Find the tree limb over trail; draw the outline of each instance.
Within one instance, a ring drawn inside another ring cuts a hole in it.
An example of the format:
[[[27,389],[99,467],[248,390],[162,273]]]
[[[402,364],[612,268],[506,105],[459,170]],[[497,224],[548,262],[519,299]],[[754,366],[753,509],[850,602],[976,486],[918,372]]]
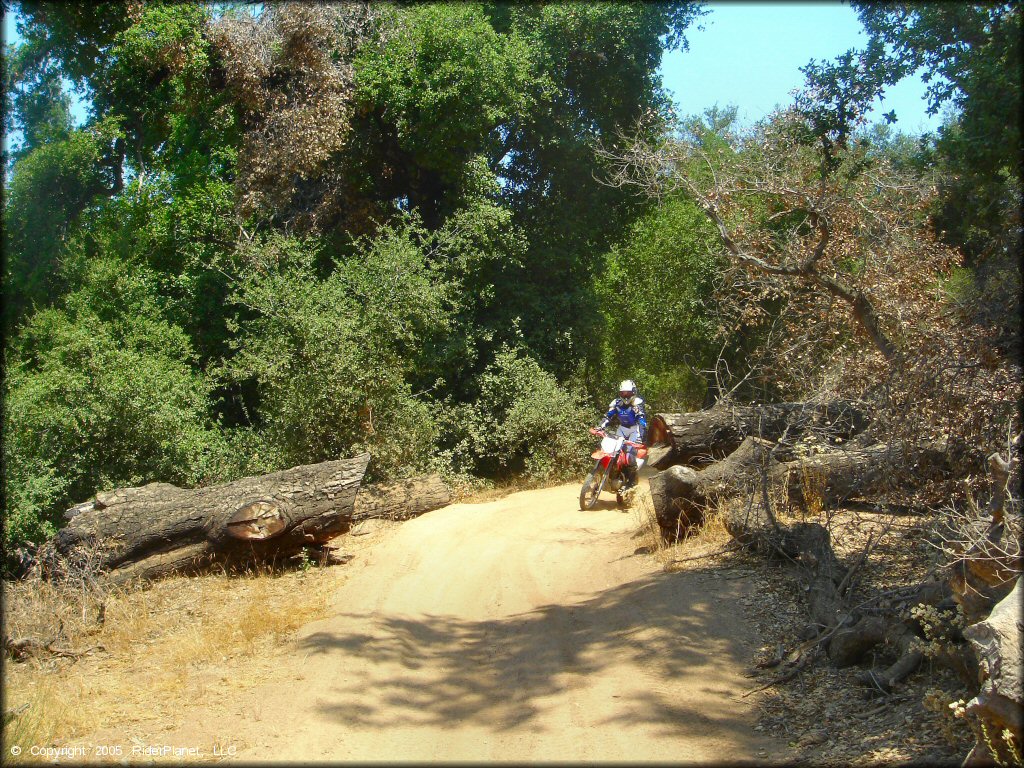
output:
[[[837,157],[822,157],[821,148],[808,142],[806,121],[798,112],[789,111],[745,138],[742,144],[703,125],[688,123],[675,126],[680,132],[651,141],[623,138],[625,148],[600,152],[609,168],[609,186],[632,189],[651,200],[680,195],[690,200],[712,223],[734,275],[744,277],[731,283],[751,282],[775,296],[792,296],[803,291],[810,315],[836,298],[848,308],[846,325],[866,338],[888,366],[898,362],[903,352],[914,349],[905,339],[913,325],[896,304],[910,296],[921,296],[922,276],[944,274],[959,256],[936,241],[932,233],[915,229],[914,215],[934,192],[922,180],[905,173],[884,158],[872,154],[869,144],[853,142]],[[730,299],[738,316],[755,311],[749,297],[735,296]]]
[[[760,493],[781,495],[789,505],[805,509],[815,505],[832,507],[845,501],[885,490],[894,474],[913,470],[918,481],[944,471],[944,455],[941,446],[889,446],[881,443],[863,448],[851,448],[780,462],[775,457],[776,443],[748,435],[737,449],[724,458],[699,471],[686,466],[672,466],[649,480],[653,506],[663,535],[669,541],[677,540],[702,522],[707,512],[715,510],[720,502]],[[731,512],[725,526],[742,544],[754,536],[745,530],[752,525],[759,537],[767,528],[765,521],[733,519]]]
[[[184,489],[163,482],[97,494],[95,499],[68,510],[69,524],[39,550],[43,572],[56,577],[70,569],[103,573],[117,583],[139,578],[151,579],[172,573],[195,572],[217,565],[274,564],[305,550],[320,552],[330,540],[350,529],[353,522],[375,517],[406,519],[449,503],[449,491],[437,475],[392,484],[360,488],[370,454],[303,466],[204,488]]]

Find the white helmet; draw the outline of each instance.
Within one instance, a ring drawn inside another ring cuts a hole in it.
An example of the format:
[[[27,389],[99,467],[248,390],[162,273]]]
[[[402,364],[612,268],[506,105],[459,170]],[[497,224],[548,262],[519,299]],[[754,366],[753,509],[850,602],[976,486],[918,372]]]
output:
[[[622,381],[619,386],[619,391],[620,395],[627,392],[631,395],[635,395],[637,390],[635,382],[632,380],[628,379]]]

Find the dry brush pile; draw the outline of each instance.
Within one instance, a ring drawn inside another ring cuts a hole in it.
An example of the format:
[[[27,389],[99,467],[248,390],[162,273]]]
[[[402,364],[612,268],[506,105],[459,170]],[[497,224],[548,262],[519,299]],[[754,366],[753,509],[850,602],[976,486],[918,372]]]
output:
[[[950,289],[961,263],[959,253],[939,241],[928,220],[938,181],[919,171],[911,172],[864,140],[824,149],[808,141],[799,115],[787,112],[736,140],[694,125],[653,145],[634,143],[628,152],[607,155],[614,183],[654,197],[682,195],[700,207],[719,233],[722,258],[728,265],[716,290],[725,339],[732,333],[760,339],[744,378],[719,387],[725,394],[711,410],[656,418],[651,437],[672,447],[657,464],[663,471],[651,480],[652,499],[663,536],[676,541],[703,524],[709,511],[720,509],[730,535],[747,549],[793,564],[800,573],[808,617],[797,644],[779,658],[779,682],[793,678],[822,657],[838,668],[864,663],[870,655],[887,661],[863,670],[862,684],[888,695],[927,658],[961,672],[967,703],[953,709],[968,718],[978,735],[971,759],[1019,760],[1021,746],[1020,591],[1013,591],[1022,569],[1020,454],[1021,449],[1019,333],[1006,323],[981,323],[983,297]],[[901,527],[888,522],[851,552],[831,520],[852,507],[914,518],[934,554],[926,573],[912,579],[891,573],[866,592],[861,578],[887,545],[916,546]]]
[[[677,426],[664,432],[677,458],[687,453],[684,441],[700,432],[702,447],[709,443],[698,427],[702,420],[721,425],[731,417],[733,429],[716,432],[740,434],[741,442],[716,461],[706,452],[703,459],[672,465],[650,479],[651,499],[660,533],[666,541],[685,541],[713,524],[725,527],[737,547],[775,563],[789,564],[805,610],[802,622],[789,630],[790,641],[762,665],[779,670],[762,688],[778,686],[811,672],[823,660],[833,669],[861,668],[856,678],[866,694],[891,700],[912,673],[941,667],[959,679],[958,695],[929,693],[925,705],[966,720],[978,736],[971,757],[1012,765],[1020,753],[1021,719],[1020,636],[1022,545],[1020,490],[1020,437],[991,457],[990,490],[983,505],[971,495],[963,505],[951,501],[935,511],[916,503],[923,489],[930,496],[927,467],[935,484],[948,485],[949,463],[935,447],[910,455],[879,443],[863,447],[857,439],[835,443],[836,432],[827,421],[775,440],[744,433],[750,426],[740,417],[755,409],[719,404],[711,411],[658,417]],[[804,421],[826,409],[803,403]]]
[[[286,226],[303,230],[322,228],[347,212],[351,218],[354,201],[336,157],[349,146],[352,130],[355,78],[353,60],[362,44],[383,44],[395,19],[381,6],[362,3],[319,3],[285,2],[270,5],[259,15],[228,13],[210,22],[208,31],[226,89],[239,109],[245,138],[239,159],[236,186],[239,212],[244,215],[260,213]]]

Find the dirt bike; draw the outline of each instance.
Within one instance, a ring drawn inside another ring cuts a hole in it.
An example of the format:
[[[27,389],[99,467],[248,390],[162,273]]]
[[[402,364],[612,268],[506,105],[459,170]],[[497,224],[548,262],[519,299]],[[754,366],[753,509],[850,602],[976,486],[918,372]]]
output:
[[[594,507],[600,494],[605,488],[616,493],[616,501],[619,506],[624,505],[623,486],[626,481],[629,462],[627,447],[636,447],[638,451],[644,447],[642,443],[630,441],[621,436],[609,436],[602,430],[591,428],[590,434],[602,436],[601,447],[591,454],[596,463],[584,482],[580,494],[580,508],[585,511]]]

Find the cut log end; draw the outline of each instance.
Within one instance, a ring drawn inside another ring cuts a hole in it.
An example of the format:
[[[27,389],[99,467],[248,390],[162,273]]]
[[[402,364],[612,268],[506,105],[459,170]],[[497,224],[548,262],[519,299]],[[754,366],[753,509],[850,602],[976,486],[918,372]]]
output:
[[[287,519],[280,505],[272,500],[263,499],[244,504],[230,518],[225,525],[226,532],[232,538],[244,540],[267,540],[279,535],[285,531],[287,524]]]

